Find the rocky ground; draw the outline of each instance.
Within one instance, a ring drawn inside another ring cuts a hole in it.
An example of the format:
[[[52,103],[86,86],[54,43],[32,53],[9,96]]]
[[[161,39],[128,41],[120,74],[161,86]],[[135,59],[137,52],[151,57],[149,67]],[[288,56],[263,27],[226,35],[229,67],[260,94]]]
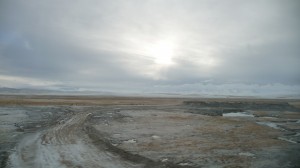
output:
[[[0,101],[0,157],[0,168],[21,167],[108,167],[124,167],[133,168],[146,167],[150,168],[177,167],[273,167],[287,168],[300,166],[300,118],[299,101],[293,100],[261,100],[239,99],[201,99],[125,98],[76,98],[55,98],[51,97],[35,98],[30,97],[19,99],[12,97],[8,100],[2,97]]]

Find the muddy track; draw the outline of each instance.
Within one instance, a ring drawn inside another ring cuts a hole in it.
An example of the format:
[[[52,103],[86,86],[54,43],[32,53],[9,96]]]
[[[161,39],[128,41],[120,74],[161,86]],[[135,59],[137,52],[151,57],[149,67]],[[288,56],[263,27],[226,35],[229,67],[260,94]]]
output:
[[[93,139],[93,144],[98,147],[101,148],[105,147],[105,149],[117,155],[126,160],[139,164],[143,165],[144,168],[193,168],[192,166],[188,166],[188,165],[183,166],[171,163],[172,162],[165,163],[158,161],[151,160],[150,158],[144,157],[140,155],[131,153],[125,150],[119,148],[113,145],[112,144],[109,139],[103,138],[106,136],[102,134],[93,127],[86,127],[88,134],[92,141]]]
[[[69,120],[59,122],[55,125],[46,130],[39,132],[30,134],[22,139],[17,146],[14,152],[9,156],[9,167],[23,168],[42,167],[92,167],[102,167],[129,168],[144,167],[144,164],[138,164],[126,160],[114,153],[112,153],[98,146],[93,145],[90,138],[85,133],[83,129],[83,125],[90,113],[84,112],[74,114]]]

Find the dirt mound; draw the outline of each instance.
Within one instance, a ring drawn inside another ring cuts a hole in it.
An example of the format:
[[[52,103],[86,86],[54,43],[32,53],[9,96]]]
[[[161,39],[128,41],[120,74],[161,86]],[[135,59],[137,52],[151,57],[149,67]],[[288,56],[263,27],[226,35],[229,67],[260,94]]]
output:
[[[230,102],[230,101],[226,102],[216,101],[184,101],[183,104],[187,109],[187,112],[213,116],[222,116],[223,113],[240,112],[248,110],[253,110],[274,111],[296,111],[296,112],[300,111],[300,109],[297,108],[291,105],[287,102],[279,102],[275,101],[267,102],[261,102],[255,101],[257,102],[245,101],[234,101]]]

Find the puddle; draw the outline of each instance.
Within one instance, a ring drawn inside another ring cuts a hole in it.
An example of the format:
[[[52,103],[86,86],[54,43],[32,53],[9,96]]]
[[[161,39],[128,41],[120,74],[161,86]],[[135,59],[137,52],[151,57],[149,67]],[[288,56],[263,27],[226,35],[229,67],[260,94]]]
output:
[[[247,112],[238,112],[234,113],[223,113],[222,116],[225,117],[254,117],[254,115],[246,113]]]

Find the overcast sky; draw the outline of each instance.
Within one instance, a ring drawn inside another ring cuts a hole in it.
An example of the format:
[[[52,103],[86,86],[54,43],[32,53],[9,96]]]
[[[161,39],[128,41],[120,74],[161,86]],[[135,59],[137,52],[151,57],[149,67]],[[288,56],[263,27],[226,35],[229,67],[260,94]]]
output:
[[[263,92],[281,94],[300,93],[300,1],[295,0],[197,0],[57,0],[0,0],[0,87],[64,89],[99,90],[133,92],[167,92],[227,94],[267,94]]]

